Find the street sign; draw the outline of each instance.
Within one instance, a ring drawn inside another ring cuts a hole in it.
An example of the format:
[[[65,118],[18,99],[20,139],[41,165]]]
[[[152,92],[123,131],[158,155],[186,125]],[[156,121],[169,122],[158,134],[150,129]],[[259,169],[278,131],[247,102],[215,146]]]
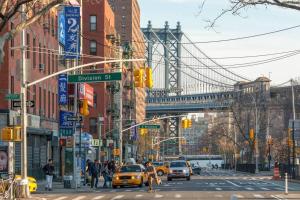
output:
[[[144,129],[160,129],[160,125],[152,124],[148,124],[146,125],[140,125],[139,128]]]
[[[20,98],[20,94],[9,93],[11,94],[7,94],[5,97],[5,99],[12,100],[19,100]]]
[[[21,106],[21,101],[12,101],[12,104],[14,108],[22,107]],[[26,104],[26,106],[31,108],[35,107],[35,101],[27,101]]]
[[[102,146],[102,140],[96,139],[92,139],[92,146],[96,146],[97,147]]]
[[[111,73],[93,74],[88,74],[72,75],[68,75],[68,82],[71,83],[75,83],[92,82],[99,82],[116,81],[121,80],[122,77],[121,72],[114,72],[116,73]]]
[[[83,117],[81,116],[67,116],[67,121],[81,121],[79,122],[83,121]]]
[[[113,155],[118,156],[120,155],[120,149],[114,149],[113,151]]]

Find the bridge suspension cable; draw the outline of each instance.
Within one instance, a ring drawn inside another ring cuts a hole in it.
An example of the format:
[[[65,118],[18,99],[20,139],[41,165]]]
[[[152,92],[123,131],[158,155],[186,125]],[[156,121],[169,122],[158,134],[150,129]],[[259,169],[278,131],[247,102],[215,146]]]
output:
[[[218,81],[219,80],[215,80],[195,70],[191,67],[188,67],[190,66],[181,60],[178,56],[174,55],[172,51],[163,43],[155,32],[151,31],[151,32],[160,43],[165,47],[168,52],[169,53],[177,60],[181,63],[186,66],[191,70],[196,73],[208,80],[215,82],[216,83],[212,83],[202,80],[198,79],[194,77],[194,79],[198,80],[204,83],[219,87],[223,87],[227,85],[228,86],[232,87],[233,85]],[[170,62],[171,65],[178,70],[183,73],[189,76],[189,77],[193,77],[191,75],[181,70],[183,69],[179,68],[172,63]],[[160,53],[158,50],[157,52],[160,54]],[[167,60],[168,62],[171,60]],[[218,83],[220,84],[215,84]],[[162,54],[161,56],[163,56]]]

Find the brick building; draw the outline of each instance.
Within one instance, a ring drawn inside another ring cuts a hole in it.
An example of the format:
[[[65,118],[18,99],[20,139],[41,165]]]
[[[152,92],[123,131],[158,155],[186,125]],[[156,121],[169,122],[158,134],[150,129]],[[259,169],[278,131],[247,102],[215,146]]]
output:
[[[125,51],[127,50],[132,51],[132,58],[143,58],[145,55],[145,46],[142,33],[140,30],[140,8],[137,0],[108,0],[115,14],[115,25],[117,33],[121,36],[121,42],[123,47]],[[144,63],[142,62],[129,63],[127,73],[126,71],[125,75],[124,85],[128,87],[124,87],[123,100],[123,115],[126,120],[124,122],[128,124],[129,122],[134,121],[137,123],[144,121],[145,117],[145,98],[146,96],[144,88],[134,88],[133,70],[139,68],[144,67]],[[125,151],[129,156],[136,157],[135,153],[138,150],[129,146],[129,150],[125,149]],[[133,141],[125,141],[125,143],[130,143]],[[140,140],[139,142],[144,144],[144,142]],[[130,135],[130,133],[126,133],[124,134]]]
[[[28,127],[27,131],[28,135],[28,174],[41,179],[43,175],[41,168],[46,163],[48,158],[53,158],[58,170],[59,157],[58,138],[58,117],[57,94],[57,78],[52,78],[32,86],[28,90],[26,99],[35,101],[35,108],[28,108]],[[53,9],[48,13],[40,18],[41,19],[26,29],[26,39],[25,43],[27,47],[26,52],[26,58],[27,80],[31,82],[62,69],[58,61],[58,51],[57,28],[56,24],[57,20],[57,11]],[[0,129],[7,126],[20,125],[20,116],[18,110],[21,108],[13,108],[12,101],[5,98],[6,94],[20,94],[21,64],[22,64],[20,47],[21,45],[21,37],[19,33],[13,40],[6,43],[4,48],[5,52],[4,63],[0,65],[0,125]],[[16,143],[15,148],[15,167],[16,173],[20,173],[21,167],[21,154],[20,143]],[[9,22],[4,31],[8,31],[20,22],[20,15]],[[6,145],[4,142],[2,145]],[[15,49],[10,48],[15,47]]]

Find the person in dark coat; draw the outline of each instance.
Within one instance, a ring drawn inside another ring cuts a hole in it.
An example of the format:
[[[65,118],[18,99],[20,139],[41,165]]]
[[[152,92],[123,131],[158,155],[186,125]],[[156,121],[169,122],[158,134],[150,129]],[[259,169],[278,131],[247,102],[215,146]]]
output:
[[[43,167],[43,172],[45,173],[46,177],[46,183],[45,190],[47,190],[51,191],[52,189],[52,184],[54,172],[54,168],[53,161],[52,159],[49,159],[47,164]]]
[[[100,172],[101,166],[100,168],[100,164],[98,160],[95,160],[94,163],[91,164],[90,170],[92,178],[91,181],[91,188],[95,187],[96,188],[97,188],[99,179]]]

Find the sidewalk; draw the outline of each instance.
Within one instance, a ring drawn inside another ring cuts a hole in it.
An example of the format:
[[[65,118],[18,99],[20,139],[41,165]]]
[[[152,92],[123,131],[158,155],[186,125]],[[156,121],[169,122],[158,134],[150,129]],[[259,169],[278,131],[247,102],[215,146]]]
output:
[[[102,176],[99,180],[98,187],[97,189],[92,189],[89,184],[85,186],[81,185],[81,187],[76,189],[72,188],[64,188],[64,186],[63,182],[53,182],[53,186],[52,191],[46,191],[45,189],[46,181],[40,181],[36,184],[38,184],[37,192],[33,194],[40,194],[63,193],[75,193],[73,192],[80,193],[91,192],[96,190],[100,191],[105,189],[102,188],[104,181]]]

